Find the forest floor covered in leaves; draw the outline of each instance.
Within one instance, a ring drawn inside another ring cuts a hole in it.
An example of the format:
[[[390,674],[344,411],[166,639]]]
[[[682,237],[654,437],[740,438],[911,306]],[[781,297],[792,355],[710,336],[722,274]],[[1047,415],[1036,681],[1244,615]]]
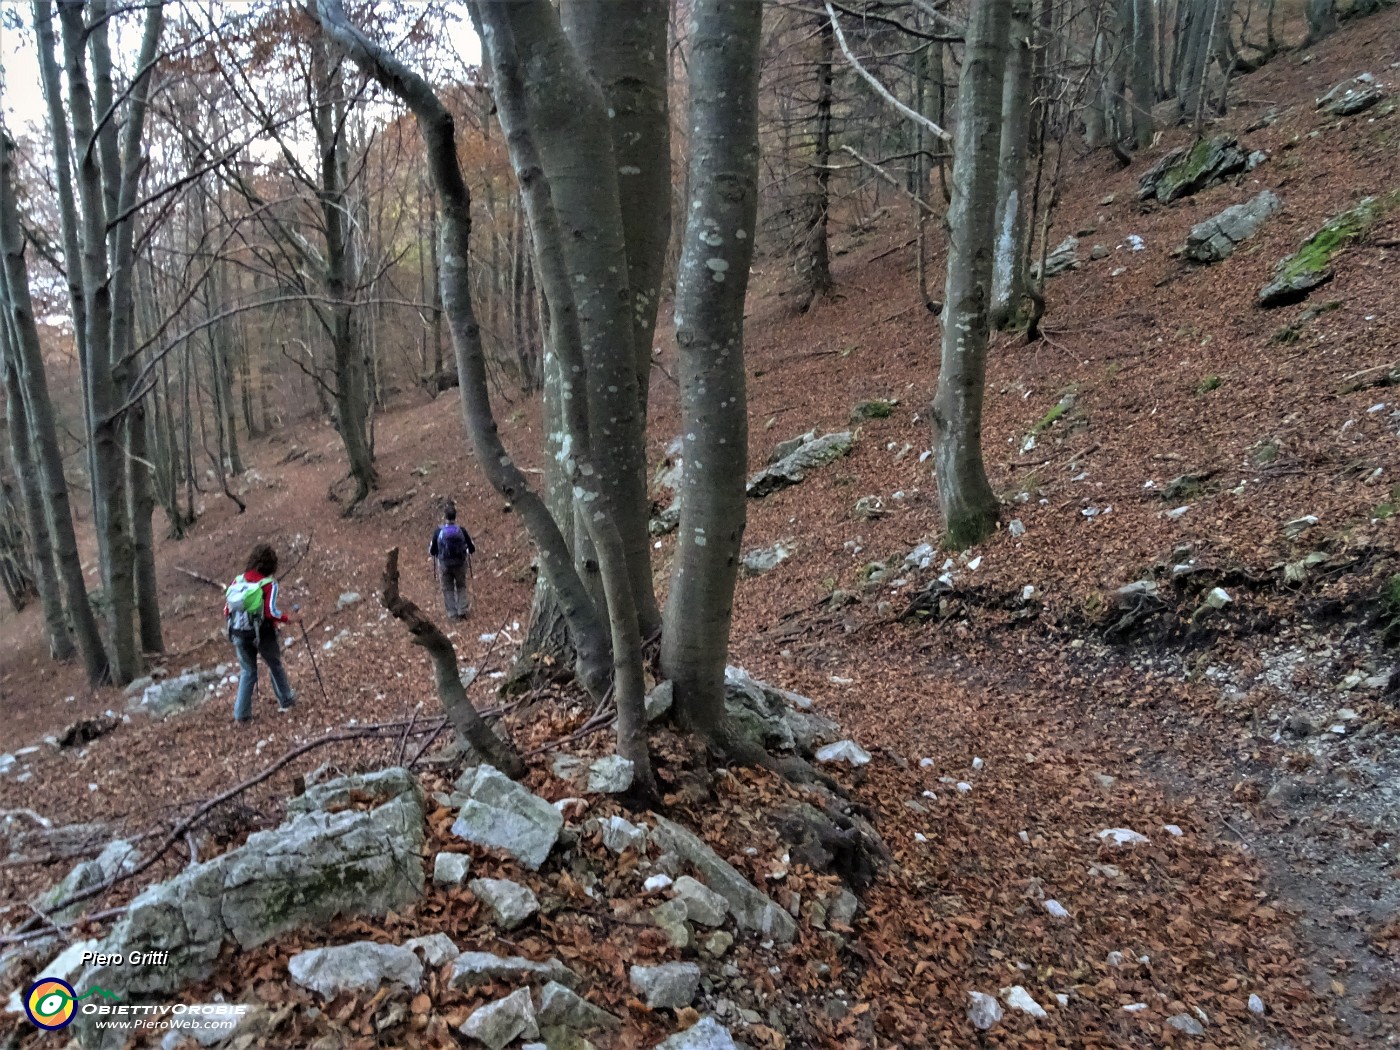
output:
[[[795,318],[775,294],[754,302],[749,329],[752,464],[796,433],[858,428],[854,451],[792,488],[750,502],[746,549],[782,541],[793,553],[772,572],[739,581],[732,663],[809,698],[875,757],[845,780],[894,851],[842,947],[805,922],[792,950],[738,946],[733,961],[762,1011],[734,1033],[753,1047],[1356,1047],[1400,1044],[1400,682],[1381,634],[1400,614],[1382,595],[1395,572],[1400,391],[1356,384],[1400,357],[1400,211],[1336,258],[1336,277],[1302,305],[1262,311],[1254,298],[1280,260],[1327,219],[1364,197],[1400,189],[1400,111],[1392,102],[1343,120],[1319,115],[1312,101],[1339,80],[1370,70],[1400,99],[1400,11],[1390,11],[1236,82],[1236,105],[1220,126],[1270,158],[1251,173],[1167,207],[1138,202],[1137,177],[1165,148],[1190,141],[1176,129],[1126,170],[1105,153],[1070,158],[1056,231],[1080,234],[1084,265],[1050,281],[1043,341],[997,336],[991,355],[985,436],[989,473],[1006,506],[1002,531],[973,552],[919,556],[939,528],[924,409],[933,391],[939,330],[918,299],[907,223],[888,219],[871,233],[837,233],[837,295]],[[36,613],[0,620],[0,751],[42,745],[0,781],[0,810],[26,806],[55,821],[101,821],[130,836],[159,826],[330,729],[436,713],[428,661],[376,601],[386,550],[404,548],[404,592],[428,610],[437,606],[426,546],[443,498],[454,498],[477,543],[472,618],[454,632],[462,660],[483,670],[472,695],[485,708],[528,615],[532,584],[528,543],[468,456],[454,397],[383,414],[375,425],[382,489],[350,520],[325,495],[341,475],[339,442],[327,427],[305,427],[248,449],[247,514],[212,493],[190,537],[159,549],[170,671],[229,662],[217,591],[185,573],[231,578],[254,541],[272,540],[291,561],[282,602],[301,604],[325,688],[324,697],[299,637],[287,655],[300,706],[281,717],[262,693],[251,726],[231,724],[232,685],[199,709],[164,722],[122,721],[84,747],[41,746],[74,721],[124,709],[119,692],[82,689],[78,672],[47,663]],[[821,877],[780,863],[785,848],[764,815],[792,789],[764,774],[725,775],[713,798],[673,797],[673,811],[779,898],[811,894]],[[447,929],[464,942],[485,937],[469,899],[437,890],[389,924],[348,921],[225,960],[209,989],[293,1005],[310,999],[287,982],[284,959],[304,944]],[[628,999],[625,965],[665,953],[655,934],[610,917],[572,915],[509,946],[527,954],[567,942],[605,975],[592,992],[628,1022],[611,1046],[645,1046],[676,1026]],[[294,778],[321,764],[373,769],[401,753],[398,739],[343,742],[306,754],[214,816],[202,849],[219,851],[279,819]],[[371,1000],[339,1002],[281,1045],[449,1045],[441,1026],[460,1022],[472,998],[431,988],[413,1000],[414,1034],[376,1043]],[[1268,188],[1284,208],[1227,262],[1202,269],[1172,255],[1191,225]],[[573,731],[590,712],[548,693],[502,719],[522,747],[543,747]],[[1016,1012],[981,1036],[966,1019],[967,993],[1023,985],[1047,1016]],[[24,916],[23,899],[63,874],[72,862],[0,866],[1,924]],[[678,427],[672,345],[661,338],[651,426],[654,465]],[[542,435],[531,403],[498,406],[509,448],[524,463],[538,462]],[[568,794],[537,754],[529,784],[550,799]],[[1149,842],[1116,850],[1098,832],[1132,828]],[[685,744],[667,736],[663,770],[685,766]],[[855,405],[891,401],[889,414],[852,423]],[[655,550],[658,585],[664,588],[674,537]],[[759,287],[782,285],[781,263],[759,263]],[[188,858],[174,850],[147,877],[173,875]],[[1166,1024],[1184,1012],[1202,1018],[1202,1036]],[[879,499],[873,518],[856,512],[863,496]],[[567,745],[599,753],[606,738]],[[1132,599],[1118,589],[1151,579]]]

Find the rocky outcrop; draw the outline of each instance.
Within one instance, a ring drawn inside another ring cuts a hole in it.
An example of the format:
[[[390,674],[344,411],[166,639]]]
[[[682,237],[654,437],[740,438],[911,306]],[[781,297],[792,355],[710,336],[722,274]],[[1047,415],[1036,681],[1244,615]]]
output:
[[[804,480],[807,471],[826,465],[849,453],[854,443],[854,436],[849,430],[816,437],[814,431],[798,437],[795,446],[790,442],[778,446],[775,457],[780,449],[785,453],[753,475],[747,483],[747,495],[752,498],[759,498]]]
[[[736,1050],[736,1044],[729,1031],[712,1018],[706,1016],[690,1028],[671,1036],[658,1045],[656,1050]]]
[[[139,696],[130,702],[129,709],[138,711],[158,720],[202,704],[211,695],[212,687],[224,674],[224,670],[216,669],[207,671],[193,670],[179,676],[150,684]]]
[[[1194,262],[1206,264],[1222,261],[1232,254],[1237,246],[1254,235],[1266,220],[1282,207],[1279,197],[1266,189],[1250,201],[1232,206],[1218,214],[1194,226],[1188,235],[1184,252],[1185,257]]]
[[[1365,198],[1354,207],[1332,218],[1302,244],[1299,250],[1276,265],[1274,278],[1259,291],[1258,300],[1260,306],[1271,307],[1286,305],[1300,301],[1314,289],[1330,281],[1336,273],[1331,262],[1336,254],[1368,230],[1389,211],[1400,204],[1400,189],[1385,196]]]
[[[78,863],[65,878],[41,896],[37,903],[40,910],[59,922],[71,921],[89,906],[90,902],[80,902],[55,911],[55,906],[70,897],[108,881],[121,872],[131,872],[139,863],[142,855],[132,844],[123,840],[117,840],[108,844],[97,858]]]
[[[1249,163],[1249,156],[1239,145],[1236,137],[1224,135],[1199,141],[1191,149],[1179,148],[1171,150],[1155,163],[1139,180],[1139,199],[1155,198],[1162,203],[1168,203],[1197,193],[1245,170]]]
[[[735,732],[770,751],[793,751],[809,757],[819,746],[841,738],[840,726],[812,712],[813,701],[754,679],[740,668],[729,666],[725,670],[726,710]]]
[[[786,543],[780,541],[768,547],[753,549],[743,555],[741,562],[741,570],[745,576],[759,576],[771,571],[792,555],[792,548]]]
[[[1386,93],[1373,74],[1367,72],[1337,84],[1316,101],[1316,108],[1330,115],[1339,117],[1354,115],[1371,108],[1386,97]]]
[[[416,900],[423,888],[424,811],[422,793],[406,770],[389,770],[384,782],[397,784],[400,792],[371,810],[312,811],[300,813],[276,829],[255,833],[240,847],[214,859],[188,867],[174,879],[151,886],[136,897],[97,951],[126,959],[133,953],[163,953],[164,965],[93,967],[79,980],[79,991],[98,986],[125,996],[172,993],[188,982],[207,976],[226,941],[248,949],[294,928],[322,923],[340,915],[383,915]],[[93,1030],[79,1030],[87,1045],[98,1045]],[[333,781],[324,786],[332,794],[341,786]]]

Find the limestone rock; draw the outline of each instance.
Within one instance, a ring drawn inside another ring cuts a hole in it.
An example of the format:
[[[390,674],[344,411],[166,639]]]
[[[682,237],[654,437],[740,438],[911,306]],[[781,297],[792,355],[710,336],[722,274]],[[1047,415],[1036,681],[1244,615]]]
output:
[[[849,430],[815,437],[814,432],[802,435],[797,446],[753,475],[747,483],[747,495],[752,498],[759,498],[804,480],[807,471],[826,465],[849,453],[854,443],[854,436]]]
[[[1385,91],[1376,81],[1374,75],[1368,72],[1339,83],[1316,101],[1316,108],[1334,116],[1350,116],[1367,110],[1386,97]]]
[[[478,767],[467,793],[469,797],[452,827],[452,833],[468,842],[505,851],[530,870],[538,870],[557,842],[564,818],[553,806],[502,774],[490,765]]]
[[[650,535],[659,537],[673,532],[678,528],[680,519],[680,501],[678,497],[659,513],[657,517],[651,519],[648,524],[648,530]]]
[[[1191,149],[1179,148],[1168,152],[1142,176],[1139,182],[1139,199],[1153,197],[1165,204],[1192,195],[1244,170],[1248,162],[1248,156],[1234,136],[1222,135],[1209,139],[1202,139]]]
[[[1197,1018],[1187,1013],[1180,1013],[1167,1019],[1166,1024],[1189,1035],[1200,1036],[1205,1034],[1204,1027]]]
[[[630,848],[640,851],[644,849],[648,833],[647,828],[633,823],[620,816],[614,815],[597,822],[604,846],[614,853],[620,853]]]
[[[176,677],[156,682],[148,686],[138,699],[133,699],[128,705],[131,710],[142,712],[155,719],[161,720],[181,711],[200,705],[210,697],[210,686],[223,676],[212,670],[194,670]]]
[[[405,942],[403,946],[410,950],[421,951],[424,959],[429,966],[438,967],[458,957],[462,953],[455,943],[445,934],[438,932],[432,934],[413,938]]]
[[[810,430],[805,433],[791,439],[777,443],[769,457],[768,464],[775,464],[786,458],[803,446],[816,440],[817,436],[816,430]]]
[[[995,997],[987,994],[975,991],[968,991],[969,1005],[967,1011],[967,1017],[974,1027],[981,1031],[987,1031],[1000,1022],[1003,1016],[1002,1007]]]
[[[871,755],[852,740],[846,739],[829,744],[817,750],[815,754],[816,760],[823,763],[844,763],[858,768],[871,762]]]
[[[736,1044],[729,1032],[712,1017],[704,1017],[689,1029],[672,1035],[657,1046],[656,1050],[736,1050]]]
[[[796,930],[796,923],[790,915],[764,894],[692,832],[658,815],[653,836],[663,848],[675,853],[695,868],[706,885],[726,900],[739,928],[758,932],[779,942],[791,942]]]
[[[537,1018],[541,1028],[562,1027],[582,1032],[592,1031],[598,1029],[615,1029],[621,1027],[622,1022],[618,1017],[589,1002],[558,982],[550,982],[540,991]]]
[[[81,978],[79,992],[97,985],[118,993],[171,994],[189,981],[207,977],[226,939],[249,949],[293,928],[324,923],[339,915],[383,915],[416,900],[423,888],[421,853],[424,837],[422,796],[412,778],[405,775],[403,793],[370,811],[313,812],[300,814],[278,828],[251,834],[243,846],[203,863],[190,866],[173,879],[147,888],[134,901],[101,945],[101,954],[126,956],[132,952],[168,951],[167,964],[154,967],[108,966],[89,969]]]
[[[141,854],[132,844],[124,840],[115,840],[107,845],[96,858],[79,862],[64,879],[40,896],[38,903],[39,908],[60,922],[70,921],[92,906],[92,900],[82,901],[55,911],[54,906],[71,896],[102,884],[118,874],[133,871],[141,859]]]
[[[629,977],[631,988],[643,998],[646,1005],[653,1009],[685,1007],[691,1003],[698,992],[701,973],[699,966],[693,963],[675,962],[651,966],[635,965],[630,968]]]
[[[659,683],[646,695],[644,703],[647,721],[652,722],[664,716],[672,707],[674,700],[674,683],[668,679]]]
[[[1258,305],[1268,308],[1299,302],[1312,290],[1330,281],[1335,275],[1332,259],[1336,253],[1367,231],[1390,210],[1400,204],[1400,189],[1382,197],[1367,197],[1349,210],[1331,218],[1294,253],[1277,264],[1273,279],[1258,292]]]
[[[672,947],[682,949],[689,947],[691,940],[691,929],[687,923],[688,914],[685,902],[678,900],[669,900],[651,909],[648,913],[649,919],[666,934]]]
[[[538,1037],[539,1031],[529,990],[522,988],[504,998],[481,1007],[474,1011],[459,1028],[463,1034],[484,1044],[492,1050],[500,1050],[518,1038],[532,1039]]]
[[[288,968],[294,982],[329,999],[343,992],[374,990],[387,983],[399,984],[416,991],[422,978],[423,964],[410,948],[363,941],[338,946],[315,949],[299,953],[289,960]]]
[[[1207,264],[1224,260],[1230,256],[1238,245],[1253,236],[1267,219],[1282,207],[1279,197],[1265,189],[1250,201],[1232,206],[1193,227],[1188,235],[1184,252],[1185,257],[1195,262]]]
[[[588,781],[588,789],[593,792],[611,794],[620,794],[627,791],[632,785],[635,773],[634,762],[619,755],[609,755],[595,761],[589,766]]]
[[[507,930],[516,928],[539,911],[539,902],[532,890],[518,883],[504,879],[483,879],[472,880],[468,885],[473,894],[483,901],[491,911],[496,924]]]
[[[1044,267],[1046,277],[1053,277],[1078,268],[1081,264],[1078,254],[1079,240],[1071,234],[1047,254]],[[1040,273],[1040,265],[1037,261],[1032,268],[1034,275],[1038,277]]]
[[[755,679],[739,668],[727,665],[725,672],[725,706],[730,722],[740,735],[769,750],[790,750],[809,756],[816,747],[840,739],[840,727],[812,711],[814,705],[811,700]]]
[[[377,805],[419,789],[412,773],[400,766],[368,773],[348,776],[308,786],[304,793],[288,801],[287,813],[306,813],[314,811],[346,808],[356,802]]]
[[[1010,1007],[1038,1019],[1044,1019],[1049,1015],[1022,985],[1015,985],[1001,989],[1002,1000]]]
[[[691,921],[704,926],[714,927],[722,924],[728,912],[728,903],[724,897],[690,876],[683,876],[675,881],[672,888],[675,898],[684,903],[687,918]]]
[[[771,571],[792,555],[792,548],[781,541],[768,547],[752,549],[741,558],[741,570],[745,576],[756,576],[765,574]]]
[[[437,885],[450,886],[460,885],[465,879],[469,871],[471,858],[468,854],[440,852],[436,854],[434,862],[433,880]]]
[[[337,603],[337,611],[340,611],[361,601],[361,596],[358,592],[351,591],[342,593],[338,598]]]
[[[455,988],[469,988],[495,981],[516,982],[521,981],[556,982],[572,987],[579,982],[578,975],[557,959],[542,963],[516,956],[504,957],[487,952],[467,951],[457,956],[449,984]]]
[[[1112,828],[1099,831],[1097,836],[1104,844],[1122,848],[1148,843],[1149,839],[1145,836],[1130,829],[1124,828]]]

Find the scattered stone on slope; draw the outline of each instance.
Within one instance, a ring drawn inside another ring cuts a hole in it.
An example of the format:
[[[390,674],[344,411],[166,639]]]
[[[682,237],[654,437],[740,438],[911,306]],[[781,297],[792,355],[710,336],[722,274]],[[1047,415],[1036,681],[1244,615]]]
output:
[[[1022,985],[1015,985],[1000,989],[1001,999],[1010,1007],[1038,1019],[1043,1019],[1048,1016],[1047,1012],[1029,993]]]
[[[541,1028],[562,1027],[581,1032],[620,1028],[622,1023],[618,1017],[586,1000],[562,984],[551,981],[542,988],[539,995],[539,1007],[536,1015]]]
[[[383,915],[416,900],[423,888],[421,853],[424,840],[424,815],[421,792],[410,775],[400,778],[402,793],[370,811],[303,812],[277,828],[251,834],[243,846],[204,863],[192,865],[171,880],[146,888],[104,940],[100,953],[123,958],[134,952],[168,952],[165,965],[146,967],[123,965],[91,968],[82,976],[80,991],[99,985],[113,992],[171,993],[189,981],[209,975],[226,939],[248,949],[294,928],[323,923],[339,915]]]
[[[815,758],[819,762],[831,764],[838,763],[844,763],[856,767],[864,766],[871,761],[871,755],[850,739],[844,739],[824,746],[818,749],[815,754]]]
[[[656,1046],[656,1050],[737,1050],[735,1042],[729,1032],[712,1017],[704,1017],[690,1028],[669,1037]]]
[[[579,976],[556,958],[542,963],[517,956],[503,957],[488,952],[468,951],[460,954],[454,962],[450,985],[455,988],[471,988],[494,981],[514,982],[522,980],[544,982],[555,981],[570,987],[578,985]]]
[[[336,608],[340,611],[361,601],[361,596],[358,592],[350,591],[339,595]]]
[[[653,722],[663,717],[671,710],[674,700],[674,683],[670,680],[663,680],[655,685],[651,691],[647,693],[644,702],[645,713],[648,722]]]
[[[1201,1036],[1205,1034],[1204,1026],[1192,1015],[1185,1013],[1180,1013],[1167,1019],[1166,1024],[1177,1030],[1193,1036]]]
[[[650,535],[657,537],[665,535],[675,531],[679,527],[680,517],[680,499],[677,497],[648,522],[648,530]]]
[[[612,852],[621,853],[629,848],[639,851],[645,848],[649,830],[644,826],[635,824],[620,816],[614,815],[596,821],[604,846]]]
[[[353,803],[378,805],[417,789],[415,779],[409,771],[401,767],[392,767],[378,771],[342,777],[309,785],[302,794],[288,801],[287,810],[289,814],[307,813],[319,810],[344,809]]]
[[[684,949],[690,946],[692,939],[692,931],[687,921],[688,913],[685,902],[678,900],[669,900],[649,910],[647,918],[665,933],[671,946],[677,949]]]
[[[1386,92],[1377,82],[1373,74],[1366,72],[1338,83],[1316,101],[1316,108],[1334,116],[1348,116],[1360,113],[1372,107],[1386,97]]]
[[[803,446],[816,440],[817,434],[815,429],[806,432],[791,439],[779,442],[775,446],[768,460],[769,465],[776,464]]]
[[[435,855],[433,877],[434,883],[445,886],[456,886],[463,882],[469,872],[471,859],[469,854],[440,852]]]
[[[478,766],[467,791],[468,797],[451,829],[453,834],[474,844],[503,850],[531,870],[538,870],[556,843],[563,825],[563,817],[554,807],[489,765]]]
[[[174,714],[200,705],[210,697],[213,685],[222,675],[214,670],[194,670],[176,677],[153,683],[146,688],[139,698],[134,698],[128,705],[130,710],[139,711],[157,720],[162,720]]]
[[[1097,837],[1106,845],[1122,848],[1148,843],[1150,840],[1145,836],[1130,829],[1124,828],[1113,828],[1103,830],[1097,833]]]
[[[628,972],[631,988],[642,997],[647,1007],[653,1009],[688,1007],[698,993],[701,973],[699,966],[693,963],[673,962],[653,966],[633,965]]]
[[[764,894],[692,832],[658,815],[653,837],[665,849],[673,852],[696,869],[702,882],[726,899],[739,928],[758,932],[784,943],[792,940],[797,926],[791,915]]]
[[[1240,147],[1235,136],[1223,135],[1208,139],[1202,139],[1189,149],[1179,148],[1169,151],[1140,178],[1139,185],[1139,199],[1154,197],[1161,203],[1168,203],[1192,195],[1221,182],[1228,177],[1245,170],[1249,157]]]
[[[987,1031],[1000,1022],[1004,1014],[1001,1006],[995,997],[978,991],[968,991],[969,1003],[967,1011],[968,1020],[980,1031]]]
[[[1072,235],[1067,237],[1048,253],[1045,260],[1044,269],[1046,278],[1056,276],[1080,267],[1081,263],[1078,253],[1079,239]],[[1036,262],[1032,268],[1033,276],[1040,277],[1040,263]]]
[[[821,437],[802,435],[797,446],[774,462],[755,473],[747,482],[747,495],[752,498],[760,498],[804,480],[807,471],[826,465],[849,453],[854,443],[854,435],[847,431],[828,434]]]
[[[588,782],[588,790],[596,793],[619,794],[626,792],[632,785],[635,774],[634,762],[615,753],[598,759],[589,765]]]
[[[771,571],[792,555],[793,549],[784,542],[780,541],[770,546],[751,550],[742,556],[741,569],[746,576],[759,576]]]
[[[1367,197],[1349,210],[1331,218],[1292,255],[1282,260],[1276,265],[1273,279],[1258,292],[1258,304],[1265,308],[1291,304],[1302,300],[1309,292],[1331,280],[1336,275],[1332,263],[1336,254],[1369,229],[1391,209],[1400,203],[1400,189],[1382,197]]]
[[[539,911],[539,902],[532,889],[507,879],[480,878],[472,880],[468,885],[473,894],[485,903],[490,910],[497,925],[508,930],[516,928]]]
[[[423,964],[410,948],[365,941],[348,944],[305,951],[293,956],[288,962],[288,970],[296,983],[329,999],[344,992],[376,990],[385,984],[394,983],[416,991],[422,978]]]
[[[492,1050],[500,1050],[518,1038],[532,1039],[540,1036],[529,989],[522,988],[503,998],[476,1009],[459,1028],[463,1034],[484,1044]]]
[[[675,898],[685,905],[686,917],[691,921],[703,926],[716,927],[723,923],[728,913],[728,903],[725,898],[691,876],[682,876],[675,881],[672,888]]]
[[[858,403],[854,408],[851,415],[851,422],[859,422],[882,418],[889,418],[898,402],[894,399],[878,398]]]
[[[1238,245],[1253,236],[1267,219],[1282,207],[1279,198],[1269,190],[1264,190],[1248,202],[1234,205],[1193,227],[1187,237],[1184,255],[1192,261],[1205,264],[1221,261],[1231,256]]]

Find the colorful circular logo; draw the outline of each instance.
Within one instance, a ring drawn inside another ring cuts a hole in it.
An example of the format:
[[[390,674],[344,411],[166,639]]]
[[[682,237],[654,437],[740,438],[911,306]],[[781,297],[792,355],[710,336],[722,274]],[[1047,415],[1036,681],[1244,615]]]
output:
[[[64,980],[53,978],[42,978],[28,988],[24,1001],[25,1010],[30,1020],[37,1026],[46,1030],[57,1030],[66,1027],[74,1018],[76,993],[73,987]]]

